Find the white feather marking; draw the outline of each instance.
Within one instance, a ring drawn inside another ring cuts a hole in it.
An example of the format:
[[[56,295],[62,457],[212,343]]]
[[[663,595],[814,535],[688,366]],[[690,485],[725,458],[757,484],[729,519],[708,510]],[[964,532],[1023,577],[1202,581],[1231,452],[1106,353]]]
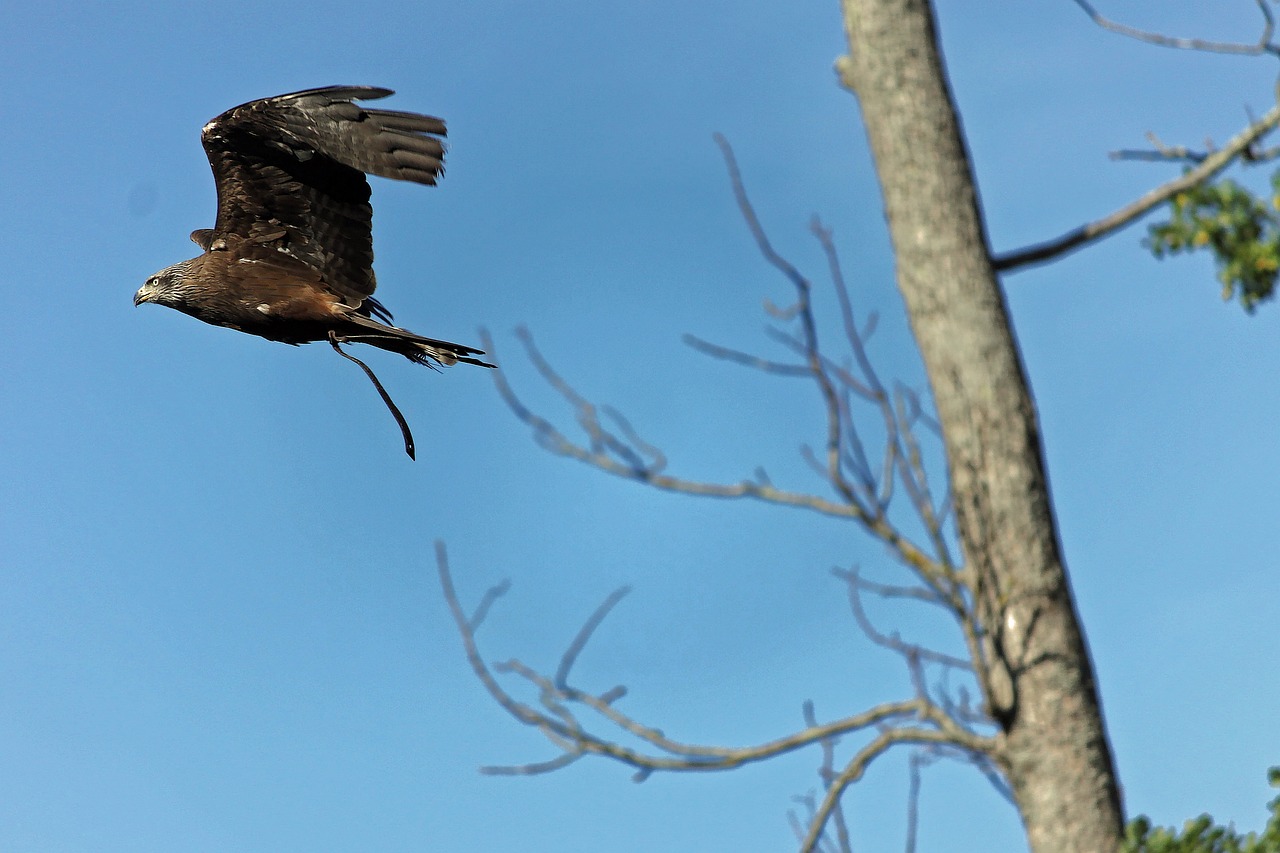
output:
[[[271,306],[267,303],[261,303],[256,306],[256,310],[261,313],[265,314],[269,314],[271,310]]]

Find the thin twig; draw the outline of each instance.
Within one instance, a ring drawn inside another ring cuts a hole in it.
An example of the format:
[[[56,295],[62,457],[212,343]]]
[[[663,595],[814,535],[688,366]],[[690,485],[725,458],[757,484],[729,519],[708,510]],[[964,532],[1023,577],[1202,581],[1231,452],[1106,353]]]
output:
[[[811,222],[810,230],[818,240],[828,261],[829,272],[837,298],[846,338],[863,377],[862,381],[854,380],[849,370],[835,371],[835,375],[845,385],[876,405],[885,424],[886,436],[884,457],[881,464],[880,493],[873,499],[882,512],[886,510],[893,496],[895,480],[895,461],[899,455],[898,426],[894,420],[884,387],[865,349],[865,341],[874,327],[874,315],[870,317],[866,330],[859,330],[855,321],[851,300],[831,230],[816,215]]]
[[[445,544],[441,541],[435,542],[438,572],[446,602],[454,619],[464,644],[464,650],[469,664],[477,677],[496,701],[515,718],[529,725],[537,725],[539,721],[537,713],[513,699],[498,685],[479,653],[471,623],[463,612],[450,572]]]
[[[711,343],[690,334],[684,334],[683,341],[690,347],[708,356],[740,364],[767,373],[786,376],[801,377],[809,377],[809,367],[804,365],[777,362]]]
[[[1194,38],[1173,37],[1150,31],[1143,30],[1113,21],[1103,16],[1086,0],[1075,0],[1076,4],[1100,27],[1137,40],[1164,47],[1209,52],[1243,55],[1280,54],[1280,48],[1270,43],[1275,27],[1273,15],[1264,0],[1255,0],[1264,20],[1263,32],[1256,43],[1221,42]]]
[[[846,338],[872,395],[882,397],[885,393],[883,386],[865,348],[864,342],[875,322],[870,317],[871,327],[861,333],[856,327],[851,300],[833,237],[833,232],[816,216],[811,220],[810,231],[817,239],[828,261],[829,270],[838,302]]]
[[[566,752],[555,758],[541,762],[535,762],[522,765],[510,765],[486,766],[481,768],[481,772],[487,775],[509,776],[526,775],[538,775],[551,772],[570,765],[583,757],[583,753],[577,752]]]
[[[965,671],[973,671],[973,663],[914,643],[903,641],[898,634],[886,635],[874,627],[866,613],[861,601],[860,586],[856,569],[852,570],[843,570],[836,568],[832,572],[847,581],[849,599],[851,611],[860,629],[873,643],[902,655],[909,663],[913,660],[922,660]],[[954,613],[954,607],[949,604],[946,609]]]
[[[920,420],[920,407],[914,397],[904,393],[900,385],[895,391],[892,405],[886,402],[886,406],[892,409],[896,436],[899,440],[899,451],[895,457],[901,479],[919,518],[924,525],[937,557],[943,565],[950,567],[954,565],[940,515],[935,508],[921,449],[915,435],[914,427]],[[909,409],[906,400],[913,404]]]
[[[1195,151],[1185,146],[1169,146],[1162,142],[1154,133],[1148,132],[1146,136],[1153,146],[1153,150],[1144,150],[1124,149],[1110,153],[1109,157],[1114,160],[1133,160],[1169,162],[1201,163],[1217,149],[1210,141],[1206,142],[1206,151]],[[1245,149],[1240,155],[1241,161],[1248,164],[1258,164],[1280,158],[1280,147],[1260,148],[1255,144]],[[1257,119],[1250,113],[1247,117],[1252,124]]]
[[[802,843],[805,839],[806,833],[805,827],[800,823],[793,810],[788,810],[787,817],[789,824],[797,841]]]
[[[512,582],[508,579],[495,586],[488,589],[482,597],[468,623],[470,630],[474,633],[482,624],[493,604],[510,590]]]
[[[605,600],[591,615],[576,635],[564,653],[554,677],[554,685],[562,691],[568,689],[567,680],[572,667],[596,630],[609,613],[630,591],[630,587],[624,585],[609,595]]]
[[[822,758],[819,773],[824,789],[829,789],[835,778],[834,763],[835,748],[839,739],[832,738],[821,742]],[[842,804],[838,803],[833,811],[833,818],[836,828],[836,840],[840,853],[852,853],[851,841]],[[803,705],[802,711],[805,724],[811,728],[818,726],[815,709],[812,701],[807,700]]]
[[[832,570],[833,574],[846,582],[854,584],[883,598],[890,599],[908,599],[920,601],[938,606],[949,611],[951,605],[935,591],[929,588],[916,586],[908,587],[885,584],[867,580],[856,572],[836,568]]]
[[[600,411],[616,424],[624,439],[640,453],[651,457],[652,461],[646,464],[646,470],[656,473],[665,469],[667,462],[665,454],[658,448],[642,439],[632,426],[627,418],[611,406],[601,406]]]
[[[808,291],[809,284],[804,275],[795,267],[774,250],[746,194],[745,186],[732,149],[727,140],[722,134],[716,133],[712,137],[720,148],[731,180],[732,189],[740,212],[744,218],[755,242],[768,263],[784,274],[802,295]]]
[[[809,833],[800,849],[800,853],[812,853],[819,841],[826,825],[847,787],[861,778],[872,761],[896,744],[905,743],[925,744],[950,742],[945,733],[930,729],[893,728],[885,730],[859,751],[834,780],[825,795],[809,828]]]
[[[1148,132],[1146,136],[1153,146],[1153,150],[1135,150],[1127,149],[1111,152],[1108,156],[1114,160],[1132,159],[1137,160],[1188,162],[1195,164],[1202,163],[1213,151],[1212,145],[1208,150],[1201,152],[1195,152],[1184,146],[1169,146],[1165,144],[1152,132]],[[1255,120],[1250,116],[1251,123]]]
[[[525,347],[528,357],[545,380],[577,410],[577,420],[589,437],[593,451],[599,452],[603,448],[607,448],[636,470],[648,470],[649,466],[633,448],[602,427],[596,414],[596,407],[581,395],[558,374],[534,344],[532,336],[527,328],[519,327],[515,333]]]
[[[919,813],[918,808],[921,783],[921,754],[918,750],[912,752],[909,758],[909,786],[907,800],[907,832],[905,848],[905,853],[915,853]]]

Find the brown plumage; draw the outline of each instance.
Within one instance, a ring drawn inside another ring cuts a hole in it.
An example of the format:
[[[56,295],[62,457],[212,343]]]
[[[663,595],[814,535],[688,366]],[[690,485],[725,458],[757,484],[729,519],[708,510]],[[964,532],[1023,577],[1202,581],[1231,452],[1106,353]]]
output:
[[[372,295],[377,285],[373,269],[370,192],[365,173],[433,186],[443,172],[445,123],[425,115],[363,108],[353,101],[387,97],[393,91],[374,87],[327,87],[249,102],[223,113],[203,127],[202,140],[214,174],[218,201],[215,228],[197,230],[190,235],[204,253],[153,274],[134,297],[135,305],[150,302],[169,306],[206,322],[293,345],[328,340],[338,352],[363,368],[400,424],[408,454],[414,456],[412,437],[404,420],[370,369],[338,347],[342,342],[365,343],[431,366],[464,362],[491,368],[474,348],[420,336],[393,325],[390,313]]]

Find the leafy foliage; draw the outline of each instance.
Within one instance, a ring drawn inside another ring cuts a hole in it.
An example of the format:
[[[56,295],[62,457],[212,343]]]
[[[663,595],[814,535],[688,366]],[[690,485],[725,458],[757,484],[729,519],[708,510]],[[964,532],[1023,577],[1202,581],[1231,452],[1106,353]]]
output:
[[[1212,818],[1206,814],[1186,823],[1181,834],[1171,829],[1157,828],[1153,830],[1148,817],[1140,816],[1129,822],[1122,853],[1280,853],[1280,795],[1267,804],[1271,811],[1269,820],[1261,834],[1252,832],[1242,835],[1233,828],[1214,825]],[[1271,787],[1280,788],[1280,767],[1271,767],[1268,776]]]
[[[1258,303],[1272,297],[1280,271],[1280,173],[1272,176],[1272,197],[1268,203],[1230,179],[1202,185],[1176,195],[1171,202],[1171,216],[1168,221],[1150,227],[1146,245],[1157,257],[1208,248],[1214,257],[1225,301],[1237,296],[1243,308],[1251,313]]]

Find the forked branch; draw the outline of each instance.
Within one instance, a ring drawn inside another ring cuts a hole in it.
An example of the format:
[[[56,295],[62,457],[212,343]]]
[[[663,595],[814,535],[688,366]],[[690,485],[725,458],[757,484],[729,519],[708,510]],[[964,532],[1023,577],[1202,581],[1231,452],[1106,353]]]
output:
[[[476,638],[482,616],[502,593],[492,590],[484,596],[476,615],[468,618],[457,594],[443,543],[436,542],[437,566],[443,593],[462,640],[471,669],[500,706],[520,722],[538,730],[560,753],[550,759],[522,765],[483,768],[485,773],[529,775],[558,770],[589,754],[603,756],[635,768],[637,782],[654,772],[704,772],[728,770],[815,745],[830,749],[840,736],[873,730],[877,733],[832,780],[815,818],[803,851],[813,850],[844,789],[861,775],[874,759],[898,743],[933,744],[983,756],[995,754],[996,739],[976,733],[921,691],[912,699],[880,704],[861,713],[820,725],[808,710],[803,728],[767,742],[743,748],[692,744],[670,739],[663,731],[635,720],[615,705],[627,692],[620,686],[598,694],[581,690],[569,684],[573,664],[600,624],[626,591],[615,592],[591,615],[563,655],[553,677],[545,676],[515,659],[490,667],[481,656]],[[496,674],[516,675],[536,690],[541,708],[515,698],[499,681]],[[590,721],[579,716],[585,710],[640,742],[638,747],[627,746],[591,730]]]

